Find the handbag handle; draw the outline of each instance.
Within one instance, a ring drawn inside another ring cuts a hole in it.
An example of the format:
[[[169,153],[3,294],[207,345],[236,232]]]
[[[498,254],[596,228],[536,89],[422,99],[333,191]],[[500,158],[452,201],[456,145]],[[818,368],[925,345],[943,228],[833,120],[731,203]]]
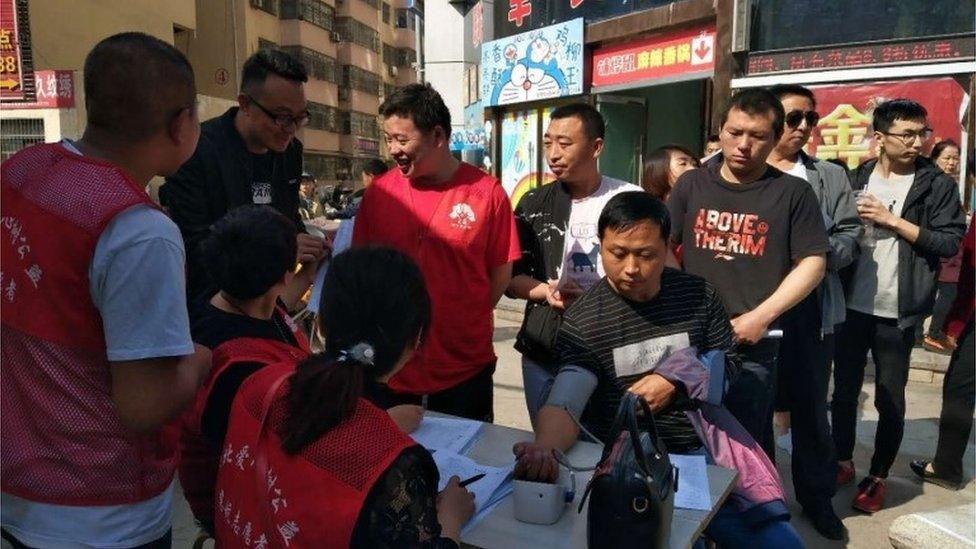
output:
[[[646,456],[640,443],[639,435],[641,431],[637,421],[636,410],[638,406],[642,408],[651,427],[648,433],[651,437],[652,448],[656,452],[660,452],[658,447],[659,437],[654,419],[649,405],[643,397],[632,393],[627,393],[625,402],[621,406],[626,405],[624,412],[633,447],[635,452],[639,457],[638,463],[643,469],[645,475],[651,475],[651,469]]]

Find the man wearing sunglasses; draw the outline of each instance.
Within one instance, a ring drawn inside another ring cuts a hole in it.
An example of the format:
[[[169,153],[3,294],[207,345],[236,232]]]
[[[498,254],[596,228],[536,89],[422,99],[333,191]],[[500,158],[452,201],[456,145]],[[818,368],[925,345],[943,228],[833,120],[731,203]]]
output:
[[[817,197],[827,230],[829,247],[826,256],[826,274],[818,289],[782,317],[783,336],[779,353],[777,410],[788,411],[791,417],[792,451],[792,478],[797,499],[818,532],[828,539],[843,540],[845,528],[833,509],[831,500],[836,491],[836,459],[828,422],[827,399],[831,363],[834,357],[834,331],[845,319],[846,306],[839,270],[854,262],[858,249],[857,242],[863,230],[846,171],[841,167],[807,155],[803,150],[819,120],[814,94],[807,88],[797,85],[778,85],[769,89],[782,103],[785,111],[785,130],[767,160],[770,165],[807,182]]]
[[[852,507],[871,514],[884,506],[885,480],[897,455],[904,432],[905,392],[916,325],[932,310],[940,258],[955,256],[966,227],[956,183],[921,154],[932,133],[926,121],[927,111],[920,103],[906,99],[895,99],[876,106],[873,115],[874,138],[878,148],[878,158],[867,161],[852,173],[852,185],[857,196],[857,210],[866,226],[859,259],[851,266],[847,286],[847,320],[838,334],[831,410],[833,433],[839,464],[837,484],[847,484],[855,478],[853,451],[855,443],[858,401],[863,383],[867,352],[870,348],[875,369],[876,394],[874,403],[879,415],[870,470],[860,485]]]
[[[192,315],[196,304],[205,303],[216,291],[207,277],[198,244],[210,233],[210,227],[229,210],[247,204],[270,205],[293,221],[298,229],[298,258],[305,266],[298,274],[289,293],[302,293],[311,283],[315,264],[325,255],[325,242],[305,233],[299,212],[299,184],[303,171],[302,144],[294,135],[309,119],[304,87],[307,77],[306,69],[301,62],[286,52],[275,49],[262,49],[250,57],[243,66],[238,104],[219,117],[202,124],[200,142],[193,156],[176,175],[169,177],[160,192],[161,201],[181,229],[188,254],[188,292]]]

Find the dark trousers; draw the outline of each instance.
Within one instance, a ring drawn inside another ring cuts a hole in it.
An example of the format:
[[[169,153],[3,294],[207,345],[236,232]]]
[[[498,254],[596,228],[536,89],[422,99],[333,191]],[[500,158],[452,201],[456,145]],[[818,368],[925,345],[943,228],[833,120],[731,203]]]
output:
[[[944,337],[943,327],[952,304],[955,299],[957,288],[957,284],[953,282],[939,282],[937,288],[937,294],[933,308],[928,333],[929,336],[937,339]]]
[[[172,530],[169,530],[163,537],[145,544],[134,547],[133,549],[171,549],[172,543]],[[32,549],[31,547],[22,543],[6,530],[4,528],[0,533],[3,539],[10,543],[14,549]]]
[[[863,385],[867,351],[871,350],[875,368],[875,395],[874,404],[879,414],[874,451],[869,475],[885,478],[896,457],[903,437],[905,409],[905,390],[914,338],[914,326],[899,330],[896,319],[888,319],[848,310],[847,321],[838,335],[834,371],[834,390],[831,404],[833,435],[838,461],[851,460],[855,443],[858,400]]]
[[[796,314],[789,314],[783,321],[784,336],[780,348],[778,366],[778,392],[790,415],[792,442],[792,478],[797,500],[807,511],[816,512],[832,507],[830,501],[836,492],[837,459],[828,419],[827,400],[831,363],[834,351],[834,334],[827,334],[821,339],[817,308],[794,309]]]
[[[455,386],[445,390],[427,395],[427,409],[433,411],[490,423],[493,423],[493,381],[492,377],[495,370],[495,362],[484,368],[473,377]],[[390,406],[402,404],[421,404],[424,398],[420,395],[392,394]]]
[[[976,401],[976,369],[974,365],[974,324],[971,318],[959,339],[957,348],[953,354],[943,383],[943,400],[939,426],[939,437],[936,455],[932,465],[937,474],[954,482],[962,482],[962,462],[973,423],[973,409]]]
[[[765,339],[753,345],[740,345],[735,349],[742,361],[742,369],[737,377],[732,383],[725,398],[725,406],[762,447],[769,457],[774,460],[775,447],[772,426],[772,416],[776,390],[776,367],[780,341],[776,339]]]

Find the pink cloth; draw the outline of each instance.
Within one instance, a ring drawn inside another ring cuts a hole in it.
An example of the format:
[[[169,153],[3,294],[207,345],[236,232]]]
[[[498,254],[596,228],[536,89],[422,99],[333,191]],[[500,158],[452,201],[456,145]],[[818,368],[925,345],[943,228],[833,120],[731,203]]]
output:
[[[725,407],[707,402],[709,384],[713,381],[708,367],[699,359],[696,348],[690,347],[673,353],[662,363],[656,367],[655,372],[673,382],[679,382],[685,387],[688,397],[699,402],[699,409],[685,412],[716,465],[736,470],[739,475],[731,497],[741,511],[776,501],[785,502],[785,494],[776,468],[760,446]],[[714,359],[724,361],[724,353],[710,353]]]

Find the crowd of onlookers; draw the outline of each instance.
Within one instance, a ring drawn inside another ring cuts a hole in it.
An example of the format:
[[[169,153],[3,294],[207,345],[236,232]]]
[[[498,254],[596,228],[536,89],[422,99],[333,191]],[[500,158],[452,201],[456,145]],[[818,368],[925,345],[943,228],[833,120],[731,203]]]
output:
[[[88,125],[81,139],[29,147],[2,164],[3,269],[2,275],[2,535],[14,546],[170,547],[175,473],[202,531],[224,547],[457,547],[462,526],[474,513],[473,495],[455,478],[441,479],[431,454],[409,438],[428,410],[489,422],[493,421],[493,309],[503,294],[526,301],[524,319],[516,340],[534,437],[513,447],[517,478],[552,482],[559,474],[557,456],[583,438],[611,444],[618,410],[629,392],[647,402],[657,433],[671,454],[695,454],[738,472],[738,482],[703,534],[719,546],[802,547],[774,464],[773,413],[789,414],[793,449],[792,480],[804,516],[828,539],[847,535],[832,503],[837,487],[855,480],[854,435],[868,352],[874,362],[878,423],[873,456],[851,505],[866,514],[883,509],[888,476],[902,441],[909,360],[925,317],[932,316],[923,346],[953,355],[945,380],[939,443],[934,459],[911,463],[921,480],[959,487],[974,405],[973,331],[974,227],[966,222],[957,185],[959,145],[943,141],[923,156],[932,134],[923,105],[903,98],[881,103],[872,114],[878,156],[853,169],[810,156],[804,150],[819,119],[815,94],[800,85],[744,90],[732,96],[703,158],[679,144],[662,147],[648,157],[640,186],[600,174],[606,124],[592,104],[580,102],[554,108],[544,132],[545,160],[556,181],[529,191],[514,208],[498,180],[450,154],[451,115],[437,91],[420,83],[397,89],[378,108],[393,169],[378,160],[365,164],[362,189],[342,202],[321,197],[302,165],[302,145],[294,135],[308,120],[305,66],[283,50],[262,49],[244,63],[238,105],[200,125],[192,67],[178,49],[141,33],[124,33],[104,39],[87,55],[84,71]],[[316,305],[310,334],[292,319],[310,297]],[[166,176],[158,207],[142,189],[154,175]],[[320,222],[340,219],[336,232]]]

